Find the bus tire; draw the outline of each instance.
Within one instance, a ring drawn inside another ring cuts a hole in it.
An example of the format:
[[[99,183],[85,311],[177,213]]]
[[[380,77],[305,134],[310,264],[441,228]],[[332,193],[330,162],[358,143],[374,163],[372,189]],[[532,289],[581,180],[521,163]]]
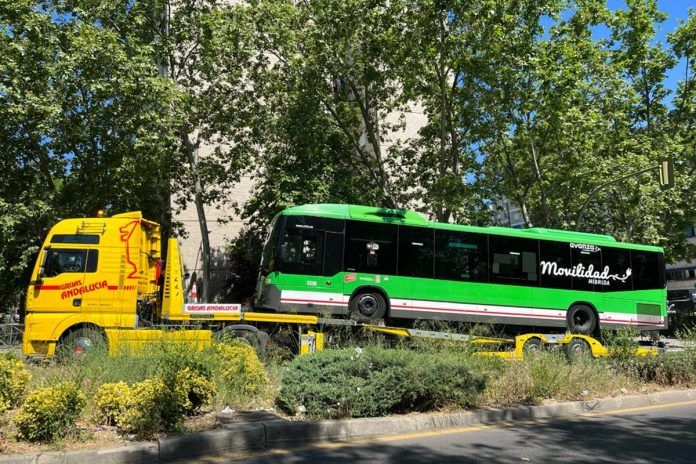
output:
[[[570,308],[567,313],[567,328],[569,332],[578,334],[589,335],[594,333],[598,326],[598,320],[597,315],[593,308],[585,304],[577,304]]]
[[[385,299],[379,292],[371,290],[367,290],[358,293],[351,298],[349,305],[349,309],[351,316],[359,322],[368,323],[375,323],[383,319],[386,313],[387,308]]]
[[[100,351],[107,351],[107,342],[104,334],[98,329],[90,327],[82,327],[71,331],[59,341],[57,349],[57,354],[61,357],[79,356]]]

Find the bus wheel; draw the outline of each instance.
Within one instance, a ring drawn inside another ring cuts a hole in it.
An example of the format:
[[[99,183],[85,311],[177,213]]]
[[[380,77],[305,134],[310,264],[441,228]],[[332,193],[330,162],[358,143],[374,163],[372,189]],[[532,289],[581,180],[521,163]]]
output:
[[[61,357],[69,357],[82,356],[86,354],[101,351],[106,351],[107,345],[105,338],[101,331],[91,328],[81,328],[71,332],[61,339],[57,348],[58,355]]]
[[[564,351],[569,361],[574,361],[580,359],[591,357],[592,353],[591,347],[587,341],[581,338],[575,338],[571,339],[564,347]]]
[[[572,306],[567,315],[567,328],[569,332],[578,334],[591,335],[596,330],[598,321],[597,320],[597,316],[593,309],[590,306],[582,304]]]
[[[382,319],[386,312],[386,303],[382,295],[377,292],[371,291],[367,291],[355,295],[351,300],[349,306],[350,313],[357,321],[373,323]]]

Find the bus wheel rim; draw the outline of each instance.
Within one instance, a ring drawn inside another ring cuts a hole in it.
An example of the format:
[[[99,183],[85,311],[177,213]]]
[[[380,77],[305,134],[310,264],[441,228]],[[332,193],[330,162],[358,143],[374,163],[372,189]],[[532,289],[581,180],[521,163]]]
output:
[[[368,316],[373,315],[377,311],[378,307],[378,303],[374,296],[368,294],[361,296],[358,302],[358,308],[361,313]]]

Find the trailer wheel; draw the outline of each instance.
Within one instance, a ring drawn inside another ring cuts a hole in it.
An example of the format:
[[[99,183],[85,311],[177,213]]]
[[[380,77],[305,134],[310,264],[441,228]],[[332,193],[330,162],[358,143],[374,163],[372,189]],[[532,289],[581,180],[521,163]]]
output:
[[[543,342],[540,338],[536,337],[531,337],[524,342],[522,349],[524,354],[531,353],[537,353],[542,351],[543,347]]]
[[[590,346],[588,342],[581,338],[575,337],[568,342],[564,347],[565,354],[570,362],[575,361],[581,359],[588,358],[592,356],[592,351]]]
[[[374,323],[382,319],[386,313],[386,303],[384,298],[379,292],[367,290],[354,295],[351,299],[349,305],[351,316],[359,322]]]
[[[598,322],[596,313],[589,305],[583,304],[578,304],[571,307],[567,314],[567,328],[569,332],[586,335],[590,335],[596,331]]]
[[[70,332],[59,341],[57,349],[57,355],[62,358],[69,357],[83,356],[87,354],[107,350],[107,343],[103,333],[97,329],[91,328],[81,328]]]

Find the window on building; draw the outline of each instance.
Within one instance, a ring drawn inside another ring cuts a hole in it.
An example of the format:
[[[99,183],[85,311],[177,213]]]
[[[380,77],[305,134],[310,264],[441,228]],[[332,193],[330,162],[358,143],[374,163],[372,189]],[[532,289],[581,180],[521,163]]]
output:
[[[496,236],[490,236],[489,242],[490,254],[490,282],[517,285],[525,285],[534,286],[538,284],[537,260],[538,246],[538,241],[534,239],[527,239],[514,237]]]
[[[397,225],[360,221],[346,221],[346,233],[345,270],[352,272],[361,272],[377,274],[396,275],[397,239]]]
[[[463,281],[482,282],[488,282],[487,249],[487,235],[456,231],[442,230],[435,230],[435,278],[440,279]]]

